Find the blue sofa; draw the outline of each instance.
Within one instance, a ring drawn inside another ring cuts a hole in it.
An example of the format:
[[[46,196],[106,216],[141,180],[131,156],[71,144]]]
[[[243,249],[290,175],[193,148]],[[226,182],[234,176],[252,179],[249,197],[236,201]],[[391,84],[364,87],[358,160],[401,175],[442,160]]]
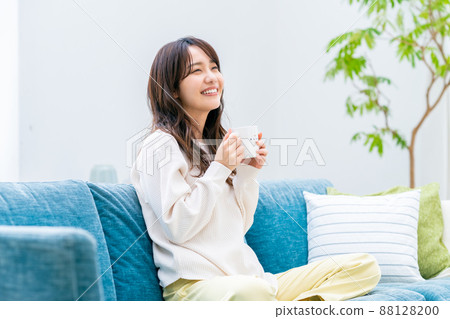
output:
[[[128,184],[98,184],[75,180],[49,182],[0,183],[0,300],[162,300],[162,293],[152,255],[152,245],[145,226],[140,205],[133,186]],[[253,225],[246,235],[247,243],[253,248],[265,270],[275,274],[307,263],[306,207],[302,194],[302,190],[325,195],[327,186],[332,186],[328,180],[293,180],[261,181],[259,201]],[[367,295],[351,300],[413,300],[450,300],[450,279],[436,279],[412,284],[380,284]]]

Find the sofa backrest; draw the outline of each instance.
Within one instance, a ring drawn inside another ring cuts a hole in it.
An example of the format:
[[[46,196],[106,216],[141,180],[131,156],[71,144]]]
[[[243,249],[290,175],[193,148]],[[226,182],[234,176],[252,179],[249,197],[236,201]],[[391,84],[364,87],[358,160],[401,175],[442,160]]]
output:
[[[152,255],[152,243],[147,231],[138,199],[134,187],[129,184],[102,184],[71,180],[65,181],[25,183],[0,183],[0,224],[8,225],[57,226],[69,226],[83,228],[93,235],[98,245],[98,259],[105,300],[162,300],[162,293]],[[255,252],[266,271],[276,273],[295,267],[301,266],[307,263],[306,207],[302,194],[303,190],[314,193],[326,194],[326,187],[333,185],[327,180],[294,180],[261,181],[259,199],[252,226],[246,235],[247,243]]]
[[[85,182],[74,180],[65,180],[67,181],[14,183],[0,183],[0,225],[27,226],[56,226],[75,227],[84,229],[93,235],[97,243],[99,274],[103,274],[101,278],[105,300],[116,300],[114,284],[108,250],[99,217],[90,191]]]

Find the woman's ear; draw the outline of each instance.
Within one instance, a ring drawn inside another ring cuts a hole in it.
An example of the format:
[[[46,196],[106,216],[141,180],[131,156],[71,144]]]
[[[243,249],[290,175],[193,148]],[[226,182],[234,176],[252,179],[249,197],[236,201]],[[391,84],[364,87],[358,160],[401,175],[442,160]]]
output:
[[[174,92],[173,93],[174,98],[179,98],[179,96],[177,92],[176,91]]]

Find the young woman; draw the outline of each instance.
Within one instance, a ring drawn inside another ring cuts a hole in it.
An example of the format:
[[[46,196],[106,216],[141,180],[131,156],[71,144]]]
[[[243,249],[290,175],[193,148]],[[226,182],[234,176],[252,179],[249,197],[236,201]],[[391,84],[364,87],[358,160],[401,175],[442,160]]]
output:
[[[167,44],[159,50],[152,65],[148,87],[148,94],[153,121],[150,133],[144,140],[131,172],[131,178],[141,204],[148,232],[153,242],[153,256],[165,300],[343,300],[363,295],[375,287],[380,278],[380,271],[376,260],[368,254],[353,254],[338,256],[288,270],[277,275],[265,272],[253,250],[245,243],[244,236],[251,227],[259,196],[259,185],[256,178],[265,161],[268,152],[259,134],[259,149],[255,158],[244,159],[244,146],[239,137],[222,127],[221,118],[224,107],[223,100],[224,82],[217,53],[207,42],[194,37],[186,37]],[[204,143],[208,140],[218,142]]]

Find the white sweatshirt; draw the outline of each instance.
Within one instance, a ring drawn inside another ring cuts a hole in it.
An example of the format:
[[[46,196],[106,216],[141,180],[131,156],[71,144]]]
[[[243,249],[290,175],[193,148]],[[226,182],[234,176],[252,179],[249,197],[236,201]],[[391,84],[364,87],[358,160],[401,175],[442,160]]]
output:
[[[165,287],[180,278],[189,279],[209,279],[215,276],[241,275],[253,275],[267,280],[277,292],[278,286],[276,277],[270,273],[265,273],[255,253],[244,241],[244,236],[251,226],[259,197],[259,185],[256,179],[259,169],[241,163],[237,168],[237,173],[233,181],[233,187],[227,184],[226,180],[232,170],[213,160],[204,175],[198,178],[192,176],[198,174],[198,168],[194,167],[190,173],[186,156],[181,150],[173,136],[158,129],[144,140],[135,162],[131,170],[131,181],[135,188],[138,196],[149,235],[153,242],[153,256],[161,286]]]

